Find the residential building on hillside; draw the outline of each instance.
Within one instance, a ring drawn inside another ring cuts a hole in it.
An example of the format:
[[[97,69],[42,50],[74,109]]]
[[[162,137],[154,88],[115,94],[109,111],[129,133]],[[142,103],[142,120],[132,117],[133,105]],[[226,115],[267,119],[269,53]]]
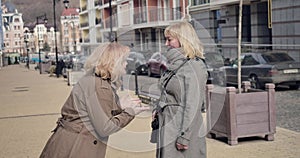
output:
[[[22,18],[22,13],[18,13],[18,12],[16,9],[12,10],[7,8],[4,6],[3,5],[2,12],[3,10],[2,14],[3,26],[2,25],[3,31],[3,37],[4,48],[6,53],[17,53],[22,54],[24,53],[23,40],[23,26],[24,24]]]
[[[22,13],[19,13],[13,4],[9,2],[7,2],[1,6],[3,23],[2,27],[3,29],[3,43],[4,47],[3,49],[4,57],[3,57],[5,65],[9,64],[8,60],[8,56],[15,56],[19,57],[22,56],[26,57],[28,53],[37,53],[41,49],[45,54],[54,55],[55,53],[55,44],[54,27],[50,25],[45,23],[42,19],[37,18],[36,23],[32,24],[29,26],[24,26],[23,18],[22,17]],[[24,41],[24,34],[26,30],[29,35],[28,44],[27,42],[27,46]],[[58,50],[61,50],[60,42],[60,38],[58,38],[57,43]],[[57,31],[58,37],[61,35],[57,29]]]
[[[72,53],[74,54],[81,53],[80,41],[81,37],[81,33],[79,29],[79,9],[77,8],[68,8],[63,11],[61,17],[61,28],[62,42],[62,46],[63,52],[68,53]]]

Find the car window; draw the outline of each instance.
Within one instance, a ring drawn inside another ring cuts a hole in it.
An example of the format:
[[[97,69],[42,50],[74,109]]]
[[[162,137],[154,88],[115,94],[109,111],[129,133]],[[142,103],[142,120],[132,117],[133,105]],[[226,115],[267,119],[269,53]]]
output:
[[[249,55],[246,55],[243,59],[241,64],[244,65],[256,65],[260,63],[254,59],[253,56]]]
[[[288,55],[289,54],[283,53],[273,53],[269,54],[262,54],[262,56],[266,61],[267,62],[283,62],[290,61],[294,61],[293,58]]]

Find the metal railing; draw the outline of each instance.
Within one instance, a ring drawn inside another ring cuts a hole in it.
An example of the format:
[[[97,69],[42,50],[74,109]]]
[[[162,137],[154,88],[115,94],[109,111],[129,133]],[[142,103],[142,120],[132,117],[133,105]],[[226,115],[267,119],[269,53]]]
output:
[[[178,20],[182,18],[183,16],[184,15],[180,12],[181,8],[179,7],[177,8],[148,8],[148,10],[142,11],[137,10],[140,8],[135,9],[135,12],[133,16],[134,20],[134,24],[139,24],[153,22],[165,21],[174,20]]]

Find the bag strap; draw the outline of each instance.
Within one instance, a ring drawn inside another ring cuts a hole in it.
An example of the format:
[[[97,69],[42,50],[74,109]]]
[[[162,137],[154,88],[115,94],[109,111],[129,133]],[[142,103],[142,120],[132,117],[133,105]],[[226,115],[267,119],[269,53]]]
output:
[[[165,84],[163,85],[163,89],[165,89],[167,85],[170,80],[177,72],[186,62],[190,60],[190,58],[185,58],[183,61],[176,69],[169,72],[170,74],[170,75],[166,80]]]
[[[160,97],[161,96],[163,96],[163,94],[165,91],[166,87],[170,80],[177,72],[186,62],[190,60],[190,58],[185,58],[181,64],[175,69],[169,72],[170,74],[168,78],[167,78],[165,83],[164,84],[163,86],[162,84],[162,89]],[[170,105],[167,105],[159,109],[161,110],[158,110],[162,112],[163,111],[165,107],[170,106],[174,106],[175,104],[174,105],[168,104]]]

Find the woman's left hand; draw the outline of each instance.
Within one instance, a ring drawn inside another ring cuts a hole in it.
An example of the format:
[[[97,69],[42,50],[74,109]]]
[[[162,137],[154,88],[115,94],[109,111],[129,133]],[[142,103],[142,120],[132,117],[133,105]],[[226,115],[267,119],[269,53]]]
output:
[[[177,150],[181,151],[186,150],[189,148],[187,147],[189,146],[178,143],[176,143],[176,146]]]

